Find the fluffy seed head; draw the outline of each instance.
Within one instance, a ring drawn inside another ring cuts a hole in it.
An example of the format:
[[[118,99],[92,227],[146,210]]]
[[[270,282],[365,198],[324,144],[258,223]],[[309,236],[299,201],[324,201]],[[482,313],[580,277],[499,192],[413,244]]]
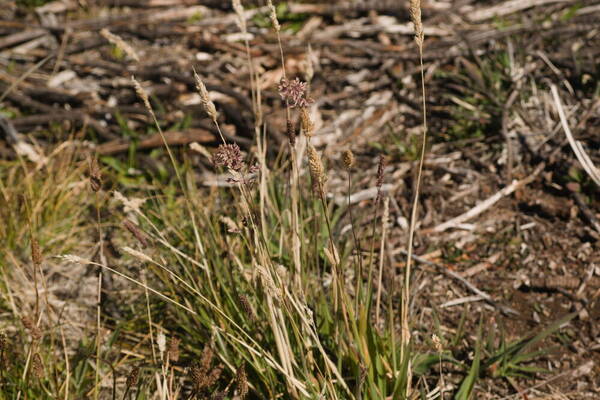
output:
[[[157,336],[157,343],[159,350],[159,351],[161,354],[165,352],[166,350],[166,337],[163,332],[159,332]]]
[[[272,0],[267,0],[267,5],[269,9],[269,17],[273,26],[274,30],[279,33],[280,31],[280,25],[278,21],[276,10],[276,9],[272,3]]]
[[[200,95],[202,105],[205,111],[213,121],[216,121],[218,116],[215,105],[210,98],[208,91],[205,85],[201,79],[194,70],[194,77],[196,82],[196,86]]]
[[[410,0],[409,7],[409,12],[412,23],[413,22],[415,34],[415,40],[420,49],[422,49],[424,38],[424,34],[422,21],[421,14],[421,0]]]
[[[135,90],[138,96],[143,102],[146,108],[149,112],[153,112],[149,101],[149,98],[146,92],[141,85],[135,78],[136,77],[132,76],[132,81],[134,85]]]
[[[232,0],[232,8],[233,8],[237,18],[236,22],[241,32],[244,34],[247,32],[247,28],[245,16],[243,7],[240,0]]]

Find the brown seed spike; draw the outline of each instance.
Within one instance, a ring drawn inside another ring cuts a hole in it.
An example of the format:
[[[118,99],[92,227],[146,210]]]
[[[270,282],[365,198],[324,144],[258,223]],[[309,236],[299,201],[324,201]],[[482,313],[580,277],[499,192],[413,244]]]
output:
[[[384,172],[386,164],[386,160],[384,154],[380,155],[378,166],[377,173],[376,187],[379,189],[382,187],[384,178]]]
[[[172,362],[178,362],[180,353],[179,349],[180,339],[176,338],[177,337],[172,337],[169,343],[168,353],[169,359]]]
[[[25,316],[22,318],[22,322],[25,328],[28,330],[33,341],[38,341],[41,339],[42,335],[41,331],[37,325],[29,318],[29,317]]]
[[[137,385],[139,378],[139,374],[140,370],[137,366],[132,368],[127,378],[126,382],[126,386],[128,389]]]
[[[239,398],[242,400],[247,396],[249,390],[248,387],[248,383],[246,371],[244,363],[237,369],[236,376],[235,380]]]
[[[249,318],[251,321],[255,321],[256,318],[251,305],[246,295],[240,294],[238,297],[241,307],[244,312]]]
[[[379,159],[378,167],[377,172],[377,179],[376,184],[377,190],[377,194],[375,202],[377,204],[381,201],[382,195],[381,188],[383,184],[385,167],[386,167],[386,160],[384,155],[382,154]]]
[[[318,196],[324,195],[324,188],[326,179],[323,164],[320,156],[316,150],[313,145],[309,144],[307,148],[308,159],[309,163],[309,170],[313,184],[313,189]]]
[[[287,119],[286,124],[287,124],[287,128],[286,130],[289,142],[292,147],[296,146],[295,145],[296,139],[296,135],[294,127],[292,121],[289,119]]]
[[[89,164],[90,184],[91,188],[94,192],[98,192],[101,188],[102,184],[100,168],[99,168],[97,160],[94,156],[89,156]]]
[[[350,169],[354,166],[355,162],[355,157],[352,151],[348,149],[349,150],[344,151],[342,155],[342,159],[345,167],[349,170]]]
[[[126,218],[123,222],[123,226],[133,235],[135,236],[138,241],[139,241],[143,248],[147,248],[149,244],[147,239],[146,237],[139,228],[138,226],[131,221],[127,219]]]
[[[39,245],[37,239],[32,237],[31,242],[31,254],[32,260],[35,266],[38,267],[41,265],[42,261],[42,257]]]
[[[32,361],[32,372],[35,377],[39,379],[42,379],[44,375],[44,369],[41,357],[39,353],[35,353],[33,356]]]

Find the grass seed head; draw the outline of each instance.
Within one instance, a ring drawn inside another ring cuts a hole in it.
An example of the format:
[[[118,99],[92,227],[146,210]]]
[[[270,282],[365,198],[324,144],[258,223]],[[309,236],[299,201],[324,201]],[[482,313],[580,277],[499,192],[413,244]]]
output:
[[[324,195],[324,187],[326,179],[325,176],[323,164],[321,158],[319,154],[313,145],[309,144],[307,148],[310,175],[313,183],[313,188],[318,196]]]
[[[147,93],[141,85],[135,78],[136,77],[132,76],[132,82],[133,82],[136,93],[141,100],[143,101],[144,105],[148,111],[148,112],[152,113],[152,109],[150,104],[148,95]]]
[[[415,34],[415,40],[420,49],[422,49],[424,38],[424,34],[422,21],[421,14],[421,0],[410,0],[409,8],[409,12],[412,23],[413,22]]]
[[[41,265],[42,261],[42,255],[40,249],[39,244],[36,238],[32,237],[31,240],[31,255],[34,266],[38,267]]]
[[[101,189],[102,181],[100,169],[97,160],[95,156],[89,156],[89,176],[91,189],[95,192],[97,192]]]
[[[349,170],[354,166],[355,162],[355,157],[353,153],[350,149],[343,151],[342,158],[345,168]]]
[[[212,120],[216,122],[218,115],[215,105],[210,98],[208,91],[205,85],[201,79],[194,70],[194,77],[196,82],[196,86],[201,98],[201,103],[205,111]]]
[[[210,343],[204,346],[199,365],[200,368],[206,373],[210,367],[211,366],[214,354],[213,352],[212,343]]]
[[[174,363],[178,361],[179,359],[180,354],[179,345],[181,341],[177,338],[173,336],[169,342],[168,353],[169,360]]]
[[[278,87],[279,94],[283,100],[293,108],[298,107],[304,108],[309,106],[310,104],[314,102],[312,99],[306,97],[307,83],[300,81],[300,79],[296,77],[295,79],[290,81],[286,78],[282,78]]]
[[[137,225],[128,219],[123,220],[123,226],[139,241],[143,248],[147,248],[149,244],[147,239],[145,235],[139,228]]]
[[[163,332],[159,332],[157,336],[157,344],[162,358],[162,354],[166,351],[166,337]]]
[[[274,30],[278,33],[279,33],[281,28],[277,17],[277,12],[275,7],[272,2],[272,0],[267,0],[267,5],[269,9],[269,17],[273,26]]]
[[[377,171],[376,185],[379,190],[382,187],[384,179],[384,173],[386,165],[386,159],[384,155],[382,154],[379,159]]]
[[[126,384],[126,386],[128,389],[137,385],[139,379],[139,375],[140,369],[136,366],[131,369],[127,377]]]
[[[133,47],[124,40],[121,37],[110,32],[108,29],[105,28],[100,31],[101,36],[102,36],[112,44],[122,51],[137,62],[140,61],[139,57]]]
[[[233,143],[234,144],[221,144],[213,156],[213,162],[216,167],[226,167],[237,172],[240,172],[244,165],[243,158],[240,148],[237,144]]]
[[[248,299],[246,295],[240,294],[238,297],[241,308],[251,321],[254,321],[256,318],[249,300]]]
[[[441,342],[441,340],[436,334],[432,334],[432,340],[436,349],[437,352],[440,353],[443,351],[443,346]]]
[[[296,135],[293,123],[291,119],[287,119],[286,124],[286,131],[289,142],[292,147],[294,147],[296,142]]]
[[[22,322],[24,326],[28,331],[33,341],[38,341],[41,339],[42,335],[41,331],[38,326],[34,323],[32,319],[26,316],[22,317]]]
[[[40,354],[36,352],[33,356],[32,359],[32,370],[33,376],[34,376],[38,379],[42,379],[44,375],[44,369],[42,361]]]
[[[244,363],[237,369],[235,380],[239,398],[242,400],[247,396],[249,390],[248,387],[248,383],[246,371]]]
[[[307,138],[311,138],[314,134],[315,127],[310,117],[308,108],[307,107],[303,107],[300,112],[302,131],[303,129],[304,134]]]
[[[240,30],[243,34],[247,34],[247,27],[246,20],[243,7],[240,0],[232,0],[232,7],[237,16],[236,22]]]

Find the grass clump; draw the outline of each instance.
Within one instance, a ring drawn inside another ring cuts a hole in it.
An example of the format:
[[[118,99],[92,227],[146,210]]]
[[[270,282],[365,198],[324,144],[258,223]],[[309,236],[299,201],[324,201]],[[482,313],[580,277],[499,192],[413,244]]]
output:
[[[30,307],[33,318],[23,322],[19,354],[8,353],[4,335],[0,344],[0,360],[18,360],[8,368],[0,368],[0,385],[7,398],[104,398],[321,399],[407,399],[427,396],[443,398],[442,360],[463,367],[467,375],[457,398],[468,398],[481,369],[501,362],[503,375],[515,372],[531,354],[522,352],[530,343],[504,346],[485,359],[480,343],[472,366],[461,365],[435,334],[429,347],[416,348],[410,312],[413,240],[417,224],[420,185],[427,143],[427,121],[422,61],[423,135],[410,154],[417,164],[404,277],[386,262],[385,247],[388,239],[389,201],[382,189],[386,177],[386,157],[379,156],[373,183],[378,192],[369,209],[376,216],[368,226],[356,225],[351,204],[337,205],[328,198],[328,167],[313,142],[315,126],[311,113],[310,81],[287,78],[277,10],[269,0],[270,21],[277,35],[283,75],[279,90],[284,106],[289,142],[277,150],[279,156],[271,163],[266,157],[270,145],[262,123],[261,95],[249,50],[248,57],[255,122],[255,145],[249,153],[224,138],[219,123],[219,113],[199,75],[194,72],[202,105],[220,135],[221,144],[211,155],[198,145],[191,146],[210,161],[224,181],[207,195],[196,186],[194,175],[168,146],[144,87],[134,79],[136,91],[163,138],[176,185],[145,192],[136,188],[124,194],[107,190],[102,170],[93,154],[85,164],[53,157],[43,169],[46,179],[19,165],[7,172],[1,192],[7,204],[23,204],[0,210],[11,224],[1,229],[14,249],[21,241],[40,236],[41,252],[54,255],[92,276],[94,314],[86,321],[85,336],[74,349],[67,345],[59,309],[36,291],[45,284],[49,260],[41,260],[36,249],[30,275],[41,278],[35,282],[35,304]],[[108,277],[137,293],[123,294],[116,312],[107,312]],[[409,3],[418,51],[422,59],[424,37],[419,1]],[[59,224],[92,232],[93,241],[87,247],[73,241],[83,233],[66,228],[62,240],[43,234],[44,229],[57,233]],[[347,175],[349,200],[357,161],[352,151],[340,148]],[[233,2],[240,29],[246,31],[244,11],[239,1]],[[432,390],[423,377],[431,370],[439,371]],[[340,220],[348,213],[352,229],[344,231]],[[124,176],[126,169],[104,159]],[[294,119],[300,119],[300,135],[296,135]],[[8,309],[11,295],[2,295]],[[3,261],[19,259],[9,255]]]

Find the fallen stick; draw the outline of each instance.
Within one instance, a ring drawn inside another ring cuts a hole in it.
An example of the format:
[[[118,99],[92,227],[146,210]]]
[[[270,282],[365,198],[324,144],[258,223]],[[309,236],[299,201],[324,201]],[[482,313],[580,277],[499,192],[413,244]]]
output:
[[[447,268],[440,264],[412,254],[412,258],[416,261],[420,263],[434,267],[443,274],[462,283],[465,287],[485,301],[497,308],[503,313],[507,315],[519,315],[519,312],[510,307],[498,303],[487,293],[479,289],[466,279],[459,275],[459,274],[447,269]],[[408,253],[404,250],[400,252],[405,255]]]
[[[163,132],[168,145],[171,146],[186,145],[193,142],[204,143],[211,143],[217,140],[215,135],[208,131],[203,129],[191,129],[184,131],[171,131]],[[127,151],[132,144],[130,140],[116,140],[99,145],[96,148],[97,153],[103,155],[109,155]],[[140,140],[136,145],[137,149],[146,149],[164,146],[164,142],[159,134],[155,134]]]
[[[468,211],[450,220],[436,226],[434,228],[423,230],[422,233],[438,233],[454,227],[457,227],[469,220],[477,216],[493,206],[497,202],[504,197],[509,195],[524,186],[532,182],[545,167],[545,163],[543,161],[531,175],[521,180],[512,182],[512,183],[490,197],[486,199]]]

